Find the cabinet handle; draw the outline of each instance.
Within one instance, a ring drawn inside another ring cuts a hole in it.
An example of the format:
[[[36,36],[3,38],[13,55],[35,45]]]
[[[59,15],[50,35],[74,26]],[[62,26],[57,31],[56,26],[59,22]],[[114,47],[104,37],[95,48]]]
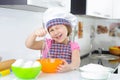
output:
[[[101,13],[97,12],[93,12],[94,14],[101,15]]]

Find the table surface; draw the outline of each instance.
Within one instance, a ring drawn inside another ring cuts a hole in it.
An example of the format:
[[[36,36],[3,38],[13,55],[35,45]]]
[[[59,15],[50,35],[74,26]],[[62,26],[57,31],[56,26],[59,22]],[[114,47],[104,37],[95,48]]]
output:
[[[80,71],[74,70],[76,71],[72,71],[63,73],[43,73],[41,72],[37,78],[38,79],[33,79],[36,80],[86,80],[82,78],[80,74]],[[0,80],[20,80],[16,78],[12,72],[11,74],[4,77],[1,77]]]
[[[91,79],[86,79],[81,77],[81,72],[77,70],[72,71],[63,73],[40,73],[37,78],[38,79],[34,79],[35,80],[89,80]],[[4,77],[1,77],[0,80],[20,80],[22,79],[18,79],[14,76],[15,75],[11,73],[11,74]],[[111,74],[108,78],[107,80],[120,80],[120,75],[115,74]],[[26,80],[26,79],[25,78],[25,80]],[[33,79],[32,79],[32,80],[33,80]]]

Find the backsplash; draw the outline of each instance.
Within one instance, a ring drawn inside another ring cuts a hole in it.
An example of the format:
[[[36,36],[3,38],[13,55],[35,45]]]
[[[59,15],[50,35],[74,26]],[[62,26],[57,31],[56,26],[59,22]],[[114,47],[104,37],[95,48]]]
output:
[[[6,59],[16,58],[33,59],[39,58],[40,51],[37,51],[29,49],[25,47],[25,41],[28,35],[32,32],[37,28],[41,27],[42,13],[38,12],[32,12],[28,11],[16,10],[0,8],[0,28],[1,26],[0,33],[0,37],[1,35],[0,42],[0,56],[2,56],[4,61]],[[101,47],[107,50],[109,46],[118,44],[120,45],[118,42],[117,44],[117,40],[120,40],[118,37],[113,37],[109,36],[109,32],[107,32],[104,34],[97,34],[97,26],[100,25],[106,26],[108,29],[109,31],[109,27],[111,23],[115,23],[120,22],[120,20],[112,20],[96,18],[92,17],[76,15],[77,16],[79,21],[82,22],[83,26],[83,33],[82,37],[78,38],[78,36],[76,33],[75,40],[79,43],[81,50],[81,56],[89,52],[91,44],[91,36],[94,37],[93,42],[93,49],[97,49],[97,48]],[[94,31],[95,33],[92,32]],[[91,35],[92,34],[94,35]]]
[[[89,50],[91,47],[91,43],[93,44],[93,48],[91,49],[95,50],[93,49],[103,48],[104,50],[108,50],[110,46],[116,45],[120,45],[120,37],[118,37],[110,36],[109,33],[110,25],[114,23],[119,23],[120,21],[120,20],[114,20],[104,19],[92,17],[86,16],[82,16],[78,15],[76,16],[80,18],[78,20],[82,22],[83,24],[83,37],[79,39],[77,38],[77,34],[75,39],[78,43],[79,42],[81,49],[81,53],[83,54],[89,52]],[[104,32],[100,33],[98,33],[98,29],[97,31],[99,25],[102,25],[103,27],[103,28]],[[107,28],[106,31],[104,29]]]

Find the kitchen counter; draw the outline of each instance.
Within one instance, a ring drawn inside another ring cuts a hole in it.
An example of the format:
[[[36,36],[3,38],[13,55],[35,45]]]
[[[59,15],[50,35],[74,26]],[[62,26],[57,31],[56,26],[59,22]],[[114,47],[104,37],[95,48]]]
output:
[[[81,71],[76,70],[78,71],[74,70],[76,71],[72,71],[64,73],[40,73],[40,74],[37,79],[34,80],[90,80],[88,79],[82,78],[80,72]],[[3,77],[0,78],[0,80],[19,80],[11,73],[10,75]],[[112,73],[107,80],[120,80],[120,76],[116,74],[113,75]],[[26,79],[25,78],[25,80],[26,80]]]
[[[69,71],[71,72],[59,73],[40,73],[40,74],[36,80],[86,80],[82,78],[79,71]],[[0,78],[0,80],[19,80],[11,73],[10,75]]]

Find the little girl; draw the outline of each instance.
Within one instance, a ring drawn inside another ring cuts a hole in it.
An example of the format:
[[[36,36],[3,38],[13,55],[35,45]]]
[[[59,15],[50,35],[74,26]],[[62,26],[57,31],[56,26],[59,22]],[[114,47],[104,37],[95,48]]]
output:
[[[52,9],[48,9],[44,14],[43,20],[44,24],[47,29],[47,30],[45,28],[40,28],[36,30],[27,38],[26,43],[26,47],[37,50],[43,49],[43,47],[44,47],[45,51],[42,53],[44,58],[49,58],[47,57],[54,58],[59,58],[63,59],[64,63],[63,65],[59,65],[58,70],[56,71],[60,72],[64,72],[72,70],[79,68],[80,64],[80,52],[79,45],[75,42],[70,41],[69,37],[72,31],[72,28],[76,21],[77,20],[75,16],[71,14],[66,12],[67,11],[62,10],[62,12],[59,11],[62,9],[58,8],[54,8]],[[41,40],[37,41],[36,38],[39,37],[44,37],[47,33],[48,30],[49,35],[50,33],[51,39]],[[47,46],[43,46],[45,44],[47,44]],[[77,23],[76,24],[77,26]]]

